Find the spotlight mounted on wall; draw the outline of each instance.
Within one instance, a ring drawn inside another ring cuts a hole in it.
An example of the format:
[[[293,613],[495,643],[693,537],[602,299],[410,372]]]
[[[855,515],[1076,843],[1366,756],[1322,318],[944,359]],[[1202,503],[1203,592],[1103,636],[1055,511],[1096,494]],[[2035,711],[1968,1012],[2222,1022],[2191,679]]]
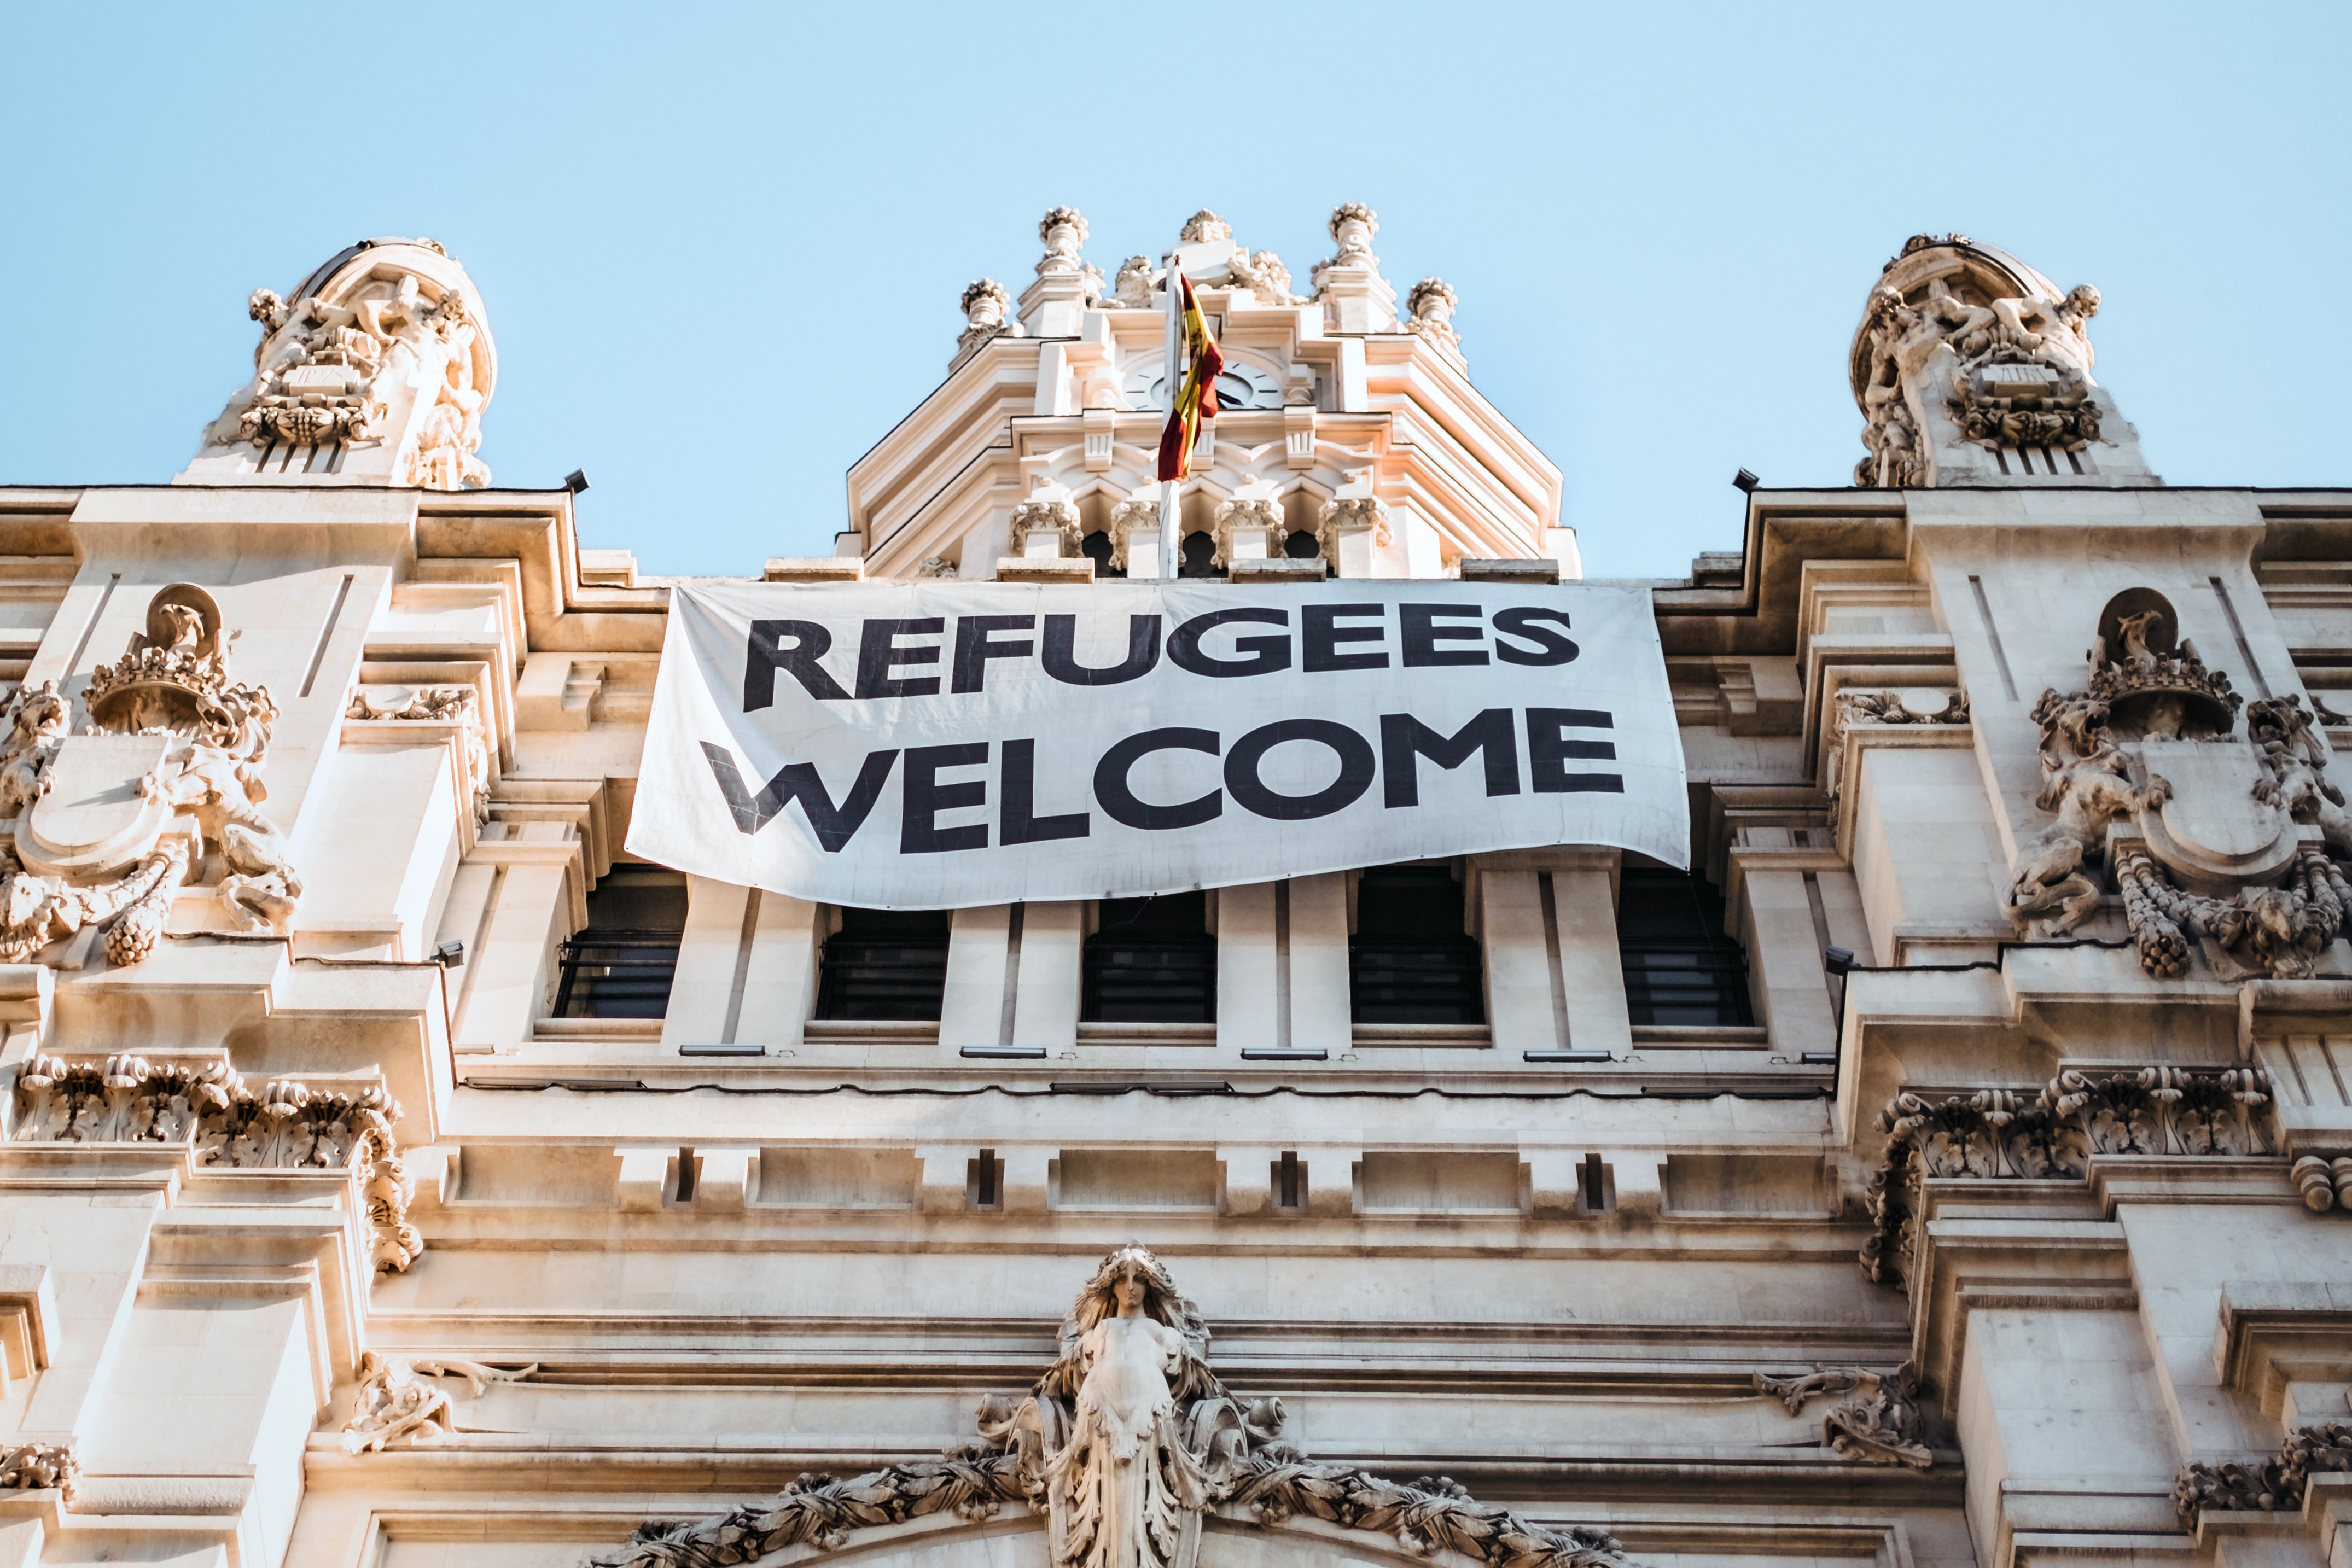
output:
[[[1733,482],[1736,487],[1744,493],[1752,495],[1760,484],[1760,479],[1756,474],[1742,466],[1738,470]]]
[[[583,469],[575,469],[566,476],[563,481],[563,488],[575,496],[585,491],[591,486]]]

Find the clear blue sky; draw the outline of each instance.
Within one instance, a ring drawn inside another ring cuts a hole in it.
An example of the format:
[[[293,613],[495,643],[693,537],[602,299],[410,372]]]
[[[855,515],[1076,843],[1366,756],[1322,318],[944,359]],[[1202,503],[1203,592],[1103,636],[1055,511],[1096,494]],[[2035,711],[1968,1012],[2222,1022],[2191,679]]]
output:
[[[1740,465],[1778,485],[1843,485],[1861,451],[1843,360],[1867,288],[1908,234],[1956,229],[2011,251],[2057,281],[2100,286],[2099,372],[2173,484],[2351,484],[2352,311],[2343,302],[2352,201],[2352,5],[1978,7],[1370,5],[1325,6],[1260,5],[1169,6],[10,6],[0,26],[6,243],[0,246],[0,483],[162,482],[251,366],[250,289],[288,287],[345,242],[373,234],[436,236],[466,264],[487,300],[502,366],[482,451],[502,486],[548,486],[585,466],[584,542],[634,547],[646,571],[755,573],[763,556],[828,551],[850,464],[939,382],[959,327],[958,292],[982,274],[1020,288],[1036,257],[1035,218],[1058,202],[1087,213],[1095,262],[1160,248],[1203,204],[1305,277],[1337,202],[1370,202],[1390,278],[1447,277],[1475,382],[1561,468],[1590,575],[1681,575],[1696,549],[1737,547]]]

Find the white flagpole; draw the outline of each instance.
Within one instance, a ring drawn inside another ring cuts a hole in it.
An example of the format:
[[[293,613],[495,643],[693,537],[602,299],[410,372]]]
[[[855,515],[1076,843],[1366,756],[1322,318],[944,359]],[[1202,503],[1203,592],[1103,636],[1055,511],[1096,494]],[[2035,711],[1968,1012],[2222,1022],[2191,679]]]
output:
[[[1164,374],[1165,399],[1168,415],[1174,417],[1181,384],[1179,362],[1183,343],[1182,313],[1178,267],[1172,250],[1168,258]],[[1160,552],[1161,578],[1171,580],[1178,576],[1181,560],[1179,481],[1166,480],[1161,486]]]

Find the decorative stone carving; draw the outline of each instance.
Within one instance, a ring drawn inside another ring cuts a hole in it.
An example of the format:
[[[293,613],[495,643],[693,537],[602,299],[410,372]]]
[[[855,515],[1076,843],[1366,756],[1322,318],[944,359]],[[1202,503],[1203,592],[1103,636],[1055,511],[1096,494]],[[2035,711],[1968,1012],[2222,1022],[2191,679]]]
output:
[[[1130,499],[1116,504],[1111,512],[1108,531],[1112,548],[1108,564],[1113,570],[1128,570],[1129,538],[1137,527],[1156,530],[1160,524],[1160,508],[1158,501]]]
[[[1433,277],[1418,281],[1408,293],[1408,308],[1411,318],[1406,329],[1427,338],[1457,361],[1463,360],[1458,336],[1450,320],[1458,302],[1455,291],[1441,279]]]
[[[463,760],[474,819],[478,826],[489,821],[490,775],[488,749],[479,712],[478,693],[472,685],[384,691],[355,690],[345,712],[348,718],[365,720],[411,720],[449,723],[463,726]]]
[[[1080,514],[1072,501],[1048,499],[1023,502],[1015,507],[1010,527],[1010,552],[1016,557],[1026,553],[1029,534],[1035,532],[1054,533],[1059,536],[1061,549],[1056,552],[1064,557],[1081,554]]]
[[[267,288],[250,294],[247,312],[262,328],[254,378],[214,423],[189,476],[229,481],[262,473],[381,475],[382,482],[440,489],[486,486],[491,476],[478,456],[481,414],[490,394],[495,359],[461,270],[433,240],[385,240],[353,246],[312,277],[315,287],[290,302]],[[355,447],[378,455],[361,466],[344,461]]]
[[[1948,693],[1900,693],[1891,690],[1871,691],[1850,687],[1839,689],[1825,746],[1822,768],[1827,794],[1834,800],[1843,793],[1843,737],[1856,726],[1967,725],[1972,721],[1966,692],[1958,690]],[[1934,696],[1943,696],[1940,705],[1927,706]]]
[[[1045,249],[1034,270],[1038,276],[1074,275],[1082,272],[1081,247],[1088,234],[1087,222],[1076,208],[1058,205],[1045,214],[1039,223],[1039,237]]]
[[[2296,1159],[2289,1174],[2306,1207],[2315,1212],[2326,1212],[2339,1206],[2352,1210],[2352,1157],[2306,1155]]]
[[[1206,208],[1198,211],[1183,225],[1180,236],[1180,244],[1196,244],[1215,241],[1231,241],[1233,232],[1230,225]]]
[[[1113,298],[1108,304],[1121,309],[1154,309],[1153,268],[1148,256],[1138,255],[1128,257],[1118,269],[1115,279]]]
[[[1339,249],[1325,266],[1376,267],[1379,260],[1370,248],[1379,228],[1376,214],[1365,204],[1350,202],[1335,209],[1328,222],[1328,229]]]
[[[647,1523],[623,1551],[593,1561],[602,1568],[734,1568],[798,1543],[836,1549],[856,1531],[948,1511],[975,1522],[1014,1504],[1045,1515],[1053,1568],[1192,1568],[1204,1511],[1273,1527],[1297,1516],[1390,1535],[1414,1555],[1454,1550],[1492,1568],[1625,1568],[1618,1542],[1591,1530],[1541,1528],[1476,1500],[1445,1477],[1395,1483],[1345,1466],[1313,1464],[1280,1437],[1285,1415],[1279,1399],[1241,1400],[1227,1390],[1208,1364],[1209,1327],[1150,1249],[1135,1242],[1107,1256],[1062,1324],[1061,1354],[1024,1398],[987,1397],[977,1413],[981,1440],[961,1444],[936,1461],[891,1466],[848,1481],[803,1475],[771,1502],[689,1524]]]
[[[0,1449],[0,1490],[58,1490],[65,1507],[73,1507],[79,1471],[78,1461],[68,1447],[41,1443],[30,1443]]]
[[[1318,538],[1323,554],[1330,560],[1338,560],[1339,536],[1343,529],[1370,528],[1376,549],[1386,549],[1393,544],[1385,505],[1375,496],[1327,500],[1318,512]]]
[[[1287,526],[1280,501],[1269,498],[1244,498],[1220,503],[1213,514],[1213,566],[1227,568],[1234,558],[1234,536],[1244,531],[1258,531],[1266,538],[1265,555],[1280,554],[1279,539],[1286,534]]]
[[[2177,1477],[2173,1493],[2174,1506],[2185,1528],[2195,1532],[2200,1511],[2259,1511],[2289,1514],[2302,1510],[2311,1474],[2352,1472],[2352,1426],[2331,1422],[2291,1433],[2275,1458],[2252,1466],[2238,1463],[2185,1465]]]
[[[117,1055],[100,1063],[35,1055],[19,1066],[14,1087],[16,1114],[7,1141],[20,1143],[134,1143],[191,1145],[198,1165],[230,1168],[359,1169],[374,1237],[374,1262],[379,1270],[403,1271],[422,1253],[422,1237],[405,1218],[415,1191],[392,1134],[401,1108],[375,1086],[353,1094],[318,1089],[293,1080],[272,1080],[257,1094],[223,1058],[194,1066]]]
[[[967,319],[967,327],[958,339],[956,354],[951,361],[950,370],[963,362],[986,343],[1000,336],[1019,337],[1024,335],[1019,324],[1006,320],[1011,300],[1009,293],[992,278],[982,278],[966,287],[959,302]]]
[[[94,669],[83,696],[91,725],[83,736],[65,735],[65,705],[51,685],[18,691],[10,704],[8,737],[0,749],[0,823],[13,818],[13,865],[0,883],[0,962],[24,963],[52,943],[95,926],[103,930],[109,961],[120,967],[141,962],[160,940],[176,888],[192,876],[215,877],[220,901],[235,928],[256,932],[283,931],[303,891],[285,839],[257,808],[268,793],[260,779],[277,709],[267,690],[230,679],[218,607],[204,590],[184,582],[160,590],[149,605],[146,626],[123,659]]]
[[[1258,302],[1273,306],[1290,306],[1299,302],[1290,291],[1291,275],[1275,252],[1262,250],[1255,253],[1237,252],[1228,264],[1234,285],[1248,291]]]
[[[1866,1184],[1864,1203],[1876,1228],[1859,1254],[1863,1274],[1874,1282],[1893,1283],[1908,1277],[1914,1260],[1918,1184],[1924,1177],[2084,1179],[2093,1154],[2238,1158],[2265,1154],[2271,1141],[2262,1122],[2271,1100],[2269,1074],[2259,1069],[2202,1069],[2155,1066],[2130,1072],[2095,1075],[2068,1070],[2048,1082],[2031,1103],[2018,1090],[1992,1089],[1935,1100],[1906,1092],[1889,1102],[1875,1124],[1888,1138],[1881,1165]]]
[[[1822,1444],[1845,1458],[1867,1463],[1899,1465],[1922,1470],[1931,1468],[1934,1454],[1922,1439],[1924,1424],[1919,1400],[1916,1364],[1908,1362],[1890,1374],[1861,1369],[1824,1370],[1782,1377],[1754,1374],[1758,1393],[1780,1399],[1792,1416],[1814,1397],[1846,1395],[1853,1396],[1833,1406],[1823,1417]]]
[[[919,579],[953,580],[959,577],[959,569],[957,563],[937,555],[926,559],[919,565],[916,575]]]
[[[470,1397],[478,1398],[488,1383],[522,1381],[539,1370],[536,1363],[509,1372],[469,1361],[394,1356],[371,1350],[362,1354],[353,1414],[341,1432],[345,1452],[382,1451],[389,1445],[418,1446],[436,1442],[456,1431],[454,1401],[438,1379],[452,1377],[465,1379]]]

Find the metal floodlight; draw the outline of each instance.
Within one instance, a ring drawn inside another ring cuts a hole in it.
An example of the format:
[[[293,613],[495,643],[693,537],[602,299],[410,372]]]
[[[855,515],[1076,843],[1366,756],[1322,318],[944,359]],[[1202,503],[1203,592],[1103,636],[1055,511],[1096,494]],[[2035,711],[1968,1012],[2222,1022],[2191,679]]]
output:
[[[1751,494],[1759,487],[1760,481],[1758,475],[1741,466],[1738,471],[1733,481],[1735,486],[1743,492]]]
[[[575,495],[584,492],[591,486],[583,469],[575,469],[566,476],[563,481],[563,487],[569,492]]]
[[[433,950],[432,956],[433,961],[446,967],[462,967],[465,961],[465,944],[457,939],[438,944]]]
[[[1853,952],[1842,946],[1832,945],[1825,949],[1824,959],[1824,968],[1828,974],[1841,977],[1848,975],[1856,966],[1856,956]]]

